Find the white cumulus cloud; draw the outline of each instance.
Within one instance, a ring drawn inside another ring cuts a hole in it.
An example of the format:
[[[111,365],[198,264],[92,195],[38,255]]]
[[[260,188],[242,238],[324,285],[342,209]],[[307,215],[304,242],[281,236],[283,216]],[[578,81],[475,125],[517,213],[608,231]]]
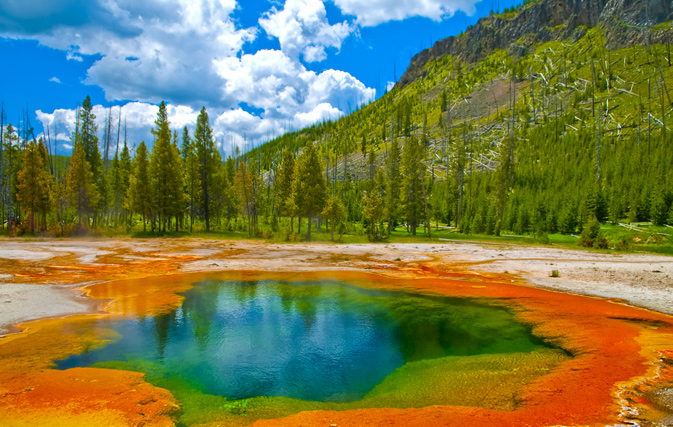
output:
[[[327,19],[325,6],[321,0],[287,0],[282,10],[274,8],[258,21],[269,36],[278,38],[283,52],[293,58],[298,58],[300,53],[306,62],[323,61],[327,56],[325,48],[334,48],[339,49],[345,38],[349,36],[353,29],[350,24],[346,21],[330,25]]]
[[[201,107],[206,105],[217,138],[221,141],[229,139],[240,142],[244,137],[258,141],[326,119],[333,119],[351,111],[359,104],[373,99],[376,92],[348,73],[330,69],[320,72],[308,70],[305,64],[322,60],[339,50],[344,40],[357,29],[351,21],[328,23],[325,6],[321,0],[288,0],[258,17],[258,27],[242,28],[233,15],[237,9],[246,7],[246,3],[227,0],[5,0],[0,3],[0,37],[37,40],[43,45],[62,51],[67,59],[80,62],[84,56],[95,55],[83,82],[101,87],[107,100],[122,102],[121,116],[126,125],[129,143],[151,142],[150,130],[156,118],[157,103],[167,100],[172,129],[192,128]],[[74,110],[58,109],[50,112],[37,111],[38,118],[65,144],[74,128]],[[246,54],[243,50],[263,32],[279,41],[280,50],[260,50]],[[101,141],[107,109],[99,104],[93,109],[98,118]],[[112,107],[113,122],[119,117],[119,107]]]
[[[12,38],[37,39],[43,45],[66,52],[67,58],[80,61],[83,55],[101,55],[88,70],[85,83],[100,86],[108,100],[133,100],[155,103],[165,99],[184,104],[198,104],[215,105],[223,101],[212,95],[212,87],[221,83],[210,65],[211,59],[237,55],[245,43],[255,39],[256,28],[238,29],[231,16],[237,5],[234,0],[50,0],[8,0],[0,9],[0,35]]]
[[[469,15],[474,14],[477,0],[369,0],[365,1],[359,0],[333,0],[335,5],[346,15],[355,16],[357,24],[364,27],[372,27],[390,21],[398,21],[413,17],[425,17],[437,21],[451,16],[460,9]]]

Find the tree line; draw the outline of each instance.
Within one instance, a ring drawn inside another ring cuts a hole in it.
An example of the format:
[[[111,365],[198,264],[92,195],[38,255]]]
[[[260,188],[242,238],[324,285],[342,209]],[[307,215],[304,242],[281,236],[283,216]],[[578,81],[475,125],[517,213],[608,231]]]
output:
[[[193,136],[187,128],[171,129],[163,102],[153,128],[154,143],[150,151],[143,141],[132,153],[126,143],[109,159],[110,124],[106,126],[102,153],[90,100],[86,98],[77,114],[70,165],[62,175],[54,172],[45,142],[21,138],[11,125],[4,126],[0,151],[2,217],[8,230],[66,235],[88,229],[163,232],[171,230],[198,231],[241,231],[255,237],[282,233],[287,239],[310,238],[313,229],[329,231],[333,240],[345,233],[366,235],[372,240],[383,240],[399,227],[414,235],[445,227],[465,233],[533,235],[544,241],[548,233],[578,234],[596,229],[596,222],[651,222],[656,225],[673,224],[673,136],[669,129],[671,108],[668,88],[673,80],[668,46],[629,48],[614,54],[598,47],[595,31],[571,46],[552,41],[532,55],[517,57],[499,51],[477,65],[458,64],[448,56],[428,65],[428,74],[402,91],[395,89],[379,100],[338,121],[318,124],[299,132],[288,133],[249,152],[223,159],[216,145],[205,108],[200,111]],[[494,95],[478,88],[499,86],[507,89],[509,103],[497,104]],[[484,98],[489,102],[475,113],[469,98]],[[605,241],[591,236],[583,241],[605,246]]]
[[[50,155],[43,140],[21,140],[11,125],[6,126],[2,136],[2,213],[4,228],[10,233],[24,232],[69,235],[96,229],[133,229],[154,232],[194,230],[195,222],[201,230],[246,230],[252,237],[283,230],[296,236],[302,233],[302,224],[306,226],[306,239],[310,240],[314,224],[343,235],[346,222],[365,222],[367,234],[374,239],[383,238],[395,224],[406,223],[413,235],[420,224],[429,224],[429,192],[422,144],[413,137],[402,147],[394,140],[383,168],[376,160],[377,155],[373,146],[369,149],[369,178],[363,181],[330,181],[330,170],[322,161],[319,147],[310,142],[297,155],[287,148],[273,170],[262,170],[256,157],[222,159],[216,146],[206,109],[200,110],[193,137],[185,126],[180,134],[170,128],[165,103],[161,103],[152,133],[154,140],[151,152],[143,140],[132,153],[126,142],[107,162],[99,146],[98,129],[88,96],[78,110],[74,131],[71,137],[73,149],[69,164],[63,174],[55,174],[50,165]]]

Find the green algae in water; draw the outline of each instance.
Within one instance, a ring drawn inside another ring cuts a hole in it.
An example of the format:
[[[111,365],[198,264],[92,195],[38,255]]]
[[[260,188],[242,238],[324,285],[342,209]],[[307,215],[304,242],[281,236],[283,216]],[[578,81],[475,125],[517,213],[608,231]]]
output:
[[[149,383],[169,389],[183,405],[182,423],[187,425],[222,420],[235,425],[247,425],[256,419],[279,417],[307,410],[327,409],[338,410],[378,407],[418,407],[441,404],[488,407],[494,409],[513,410],[519,388],[568,359],[564,352],[550,348],[530,333],[530,328],[517,322],[508,310],[470,299],[442,297],[365,289],[334,281],[314,282],[282,282],[267,280],[258,282],[204,281],[185,293],[183,305],[170,313],[154,317],[100,321],[98,326],[115,329],[123,338],[103,348],[72,357],[59,363],[59,367],[90,366],[146,372]]]

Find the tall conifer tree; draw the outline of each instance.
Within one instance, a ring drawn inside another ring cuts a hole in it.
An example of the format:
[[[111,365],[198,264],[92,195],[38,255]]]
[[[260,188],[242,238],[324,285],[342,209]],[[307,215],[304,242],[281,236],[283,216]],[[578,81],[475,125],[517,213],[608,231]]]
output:
[[[206,231],[210,232],[210,209],[211,197],[210,193],[212,188],[216,170],[215,154],[216,150],[208,115],[204,106],[198,115],[194,139],[194,143],[198,159],[200,164],[202,193],[201,197],[206,226]]]
[[[30,225],[31,233],[35,233],[35,213],[42,214],[42,227],[46,227],[46,217],[51,205],[51,193],[53,180],[47,170],[47,165],[38,145],[32,140],[27,146],[24,156],[24,167],[18,172],[18,198],[22,203],[22,207],[30,216]]]
[[[149,196],[151,193],[150,168],[149,153],[143,140],[138,147],[132,163],[132,168],[126,200],[127,209],[131,211],[142,215],[143,221],[143,231],[147,230],[146,225],[147,217],[152,213],[152,200]]]
[[[77,214],[79,224],[81,225],[83,217],[89,215],[93,210],[98,202],[99,196],[98,189],[94,182],[93,174],[90,163],[86,159],[86,154],[83,146],[81,142],[76,142],[73,149],[73,154],[71,158],[71,162],[66,175],[66,189],[70,206],[74,208]]]
[[[327,185],[323,173],[323,167],[314,144],[309,142],[298,160],[297,175],[296,200],[298,209],[308,217],[308,227],[307,240],[311,241],[311,221],[314,215],[319,215],[324,208],[327,197]]]

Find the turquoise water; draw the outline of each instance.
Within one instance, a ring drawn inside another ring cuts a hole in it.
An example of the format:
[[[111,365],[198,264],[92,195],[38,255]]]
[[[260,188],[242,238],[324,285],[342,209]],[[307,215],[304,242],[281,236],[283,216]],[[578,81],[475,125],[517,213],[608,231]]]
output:
[[[207,280],[184,293],[184,303],[172,312],[154,317],[101,320],[95,326],[116,330],[121,335],[120,339],[101,348],[73,356],[56,364],[62,369],[86,366],[105,366],[114,361],[127,362],[131,366],[150,366],[154,377],[177,378],[204,393],[238,399],[260,396],[285,396],[309,401],[348,402],[359,400],[394,371],[409,362],[451,356],[531,352],[546,345],[530,333],[530,328],[517,322],[507,309],[468,299],[440,297],[365,289],[335,281],[309,282],[282,282],[271,280],[252,282],[217,281]]]

